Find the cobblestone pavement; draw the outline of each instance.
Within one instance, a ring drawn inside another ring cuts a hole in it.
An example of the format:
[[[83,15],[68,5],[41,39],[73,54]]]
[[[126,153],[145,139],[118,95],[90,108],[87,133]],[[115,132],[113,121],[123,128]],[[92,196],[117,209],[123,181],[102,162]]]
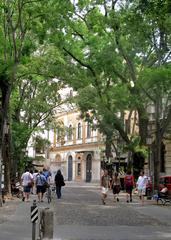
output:
[[[133,203],[126,203],[125,194],[121,192],[120,202],[114,202],[113,199],[112,193],[110,193],[106,202],[106,206],[102,205],[100,198],[100,189],[95,186],[88,187],[74,186],[71,185],[63,189],[63,198],[60,200],[54,199],[52,205],[53,203],[55,218],[55,239],[68,240],[87,239],[85,240],[106,239],[128,240],[139,239],[158,239],[162,240],[171,238],[171,230],[169,230],[171,225],[171,208],[164,208],[151,205],[148,200],[143,208],[138,202],[137,196],[134,198]],[[163,217],[161,218],[162,213],[164,209]]]
[[[66,183],[66,186],[62,189],[63,196],[61,200],[57,200],[54,194],[52,204],[47,204],[47,199],[42,203],[37,204],[39,209],[48,207],[54,211],[54,240],[125,240],[171,240],[171,206],[162,207],[158,206],[152,201],[146,201],[144,208],[138,203],[138,199],[135,195],[132,203],[126,203],[125,197],[125,193],[120,193],[120,202],[114,202],[111,191],[108,196],[107,203],[104,207],[101,202],[100,197],[100,189],[97,184],[75,183]],[[31,240],[32,226],[30,219],[30,209],[34,199],[38,199],[36,196],[32,195],[29,203],[17,199],[7,202],[0,210],[0,240]]]

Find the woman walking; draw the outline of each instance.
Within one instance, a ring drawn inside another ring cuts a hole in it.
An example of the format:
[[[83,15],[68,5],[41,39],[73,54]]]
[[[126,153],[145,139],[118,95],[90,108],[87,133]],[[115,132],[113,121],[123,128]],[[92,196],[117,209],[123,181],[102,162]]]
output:
[[[62,194],[61,195],[61,190],[62,186],[65,186],[64,179],[62,174],[60,170],[58,170],[55,176],[56,191],[57,197],[59,200],[61,198]]]
[[[111,187],[113,191],[114,199],[115,200],[116,198],[117,202],[119,202],[119,198],[120,186],[120,179],[117,172],[112,176],[112,180]]]
[[[135,186],[134,177],[129,169],[127,172],[127,174],[124,179],[124,183],[126,192],[127,193],[126,195],[126,199],[127,203],[132,202],[132,194],[133,186]]]
[[[104,173],[101,178],[101,189],[102,197],[101,197],[103,205],[104,205],[106,204],[105,199],[107,198],[107,194],[110,186],[110,178],[108,174],[108,171],[106,170],[104,170]]]

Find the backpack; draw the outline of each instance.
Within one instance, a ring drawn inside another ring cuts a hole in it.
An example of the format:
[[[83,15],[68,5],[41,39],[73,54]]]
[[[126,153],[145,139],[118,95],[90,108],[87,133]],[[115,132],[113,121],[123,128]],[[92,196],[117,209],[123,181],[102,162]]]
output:
[[[133,178],[130,174],[130,176],[126,176],[125,179],[125,186],[128,187],[133,186]]]
[[[45,176],[46,180],[47,180],[49,176],[50,176],[49,171],[43,171],[43,175]]]

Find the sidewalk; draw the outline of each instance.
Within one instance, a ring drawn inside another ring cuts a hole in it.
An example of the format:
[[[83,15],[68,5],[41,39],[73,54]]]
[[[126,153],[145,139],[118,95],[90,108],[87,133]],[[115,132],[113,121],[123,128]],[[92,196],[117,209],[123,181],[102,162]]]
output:
[[[5,203],[5,204],[2,205],[2,207],[0,207],[0,224],[1,224],[9,220],[15,213],[15,211],[18,205],[21,201],[21,200],[17,198],[12,198],[14,199],[7,199]]]
[[[21,199],[7,200],[6,202],[0,210],[0,239],[3,240],[10,240],[8,239],[17,240],[30,240],[32,237],[32,227],[30,219],[30,211],[32,203],[33,197],[31,197],[31,201],[27,203],[22,201]]]

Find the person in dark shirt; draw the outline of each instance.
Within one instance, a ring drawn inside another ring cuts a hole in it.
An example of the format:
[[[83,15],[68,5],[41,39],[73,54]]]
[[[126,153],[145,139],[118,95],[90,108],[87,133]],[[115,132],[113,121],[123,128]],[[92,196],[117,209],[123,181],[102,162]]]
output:
[[[124,179],[124,183],[126,192],[127,193],[126,196],[127,203],[132,202],[132,192],[134,185],[135,187],[134,177],[129,169],[127,172],[127,174]]]
[[[65,186],[64,179],[62,174],[60,170],[58,170],[55,176],[56,191],[57,197],[59,199],[60,199],[62,195],[61,194],[61,190],[62,186]]]

